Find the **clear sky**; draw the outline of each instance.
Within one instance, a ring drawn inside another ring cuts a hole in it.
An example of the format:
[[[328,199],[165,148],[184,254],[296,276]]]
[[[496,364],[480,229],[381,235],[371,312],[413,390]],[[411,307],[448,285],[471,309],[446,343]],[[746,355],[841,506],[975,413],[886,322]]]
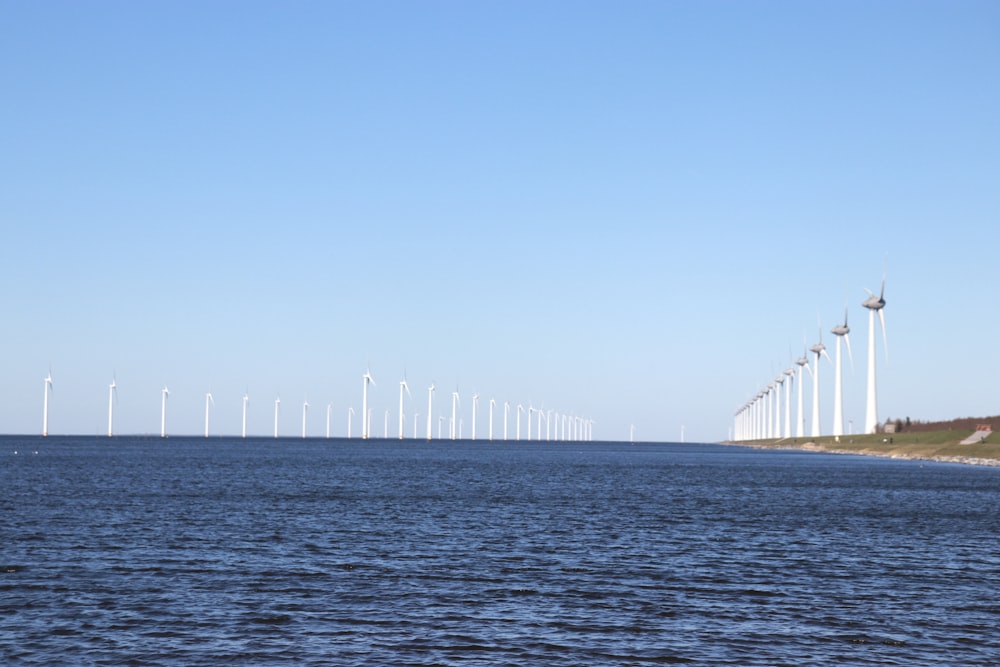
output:
[[[372,368],[373,432],[381,434],[385,408],[395,433],[399,381],[405,370],[414,394],[406,411],[426,417],[427,385],[438,383],[435,407],[450,415],[450,392],[462,392],[465,435],[470,433],[472,391],[480,392],[479,437],[485,437],[488,398],[592,417],[595,438],[657,440],[727,438],[734,411],[823,332],[824,343],[848,306],[855,371],[846,370],[846,415],[857,431],[863,422],[867,316],[860,303],[887,273],[888,366],[879,351],[879,418],[937,419],[1000,413],[998,325],[1000,218],[1000,3],[989,1],[782,2],[706,1],[34,2],[0,1],[0,344],[0,433],[40,433],[44,377],[52,371],[50,433],[106,432],[109,383],[118,378],[117,433],[159,433],[161,387],[169,385],[168,432],[202,432],[206,391],[213,392],[212,432],[239,433],[243,391],[250,392],[250,433],[271,434],[275,396],[282,396],[281,433],[300,433],[302,401],[310,400],[309,433],[323,434],[326,404],[334,403],[334,434],[343,435],[349,404],[360,413],[362,374]],[[823,373],[823,432],[831,430],[833,372]]]

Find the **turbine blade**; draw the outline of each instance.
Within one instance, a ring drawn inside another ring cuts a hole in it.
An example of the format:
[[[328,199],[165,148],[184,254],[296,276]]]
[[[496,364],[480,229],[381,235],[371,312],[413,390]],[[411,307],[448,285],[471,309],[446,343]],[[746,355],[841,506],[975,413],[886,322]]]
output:
[[[852,374],[854,371],[853,360],[853,356],[850,343],[849,334],[845,334],[844,337],[847,347],[851,368]]]
[[[832,359],[825,348],[824,348],[821,353],[828,361],[832,366],[834,364],[833,363]]]

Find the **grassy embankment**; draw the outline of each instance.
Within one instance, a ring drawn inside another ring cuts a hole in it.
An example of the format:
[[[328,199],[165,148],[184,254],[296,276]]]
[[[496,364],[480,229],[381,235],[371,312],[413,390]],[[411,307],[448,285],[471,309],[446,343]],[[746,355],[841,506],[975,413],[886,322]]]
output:
[[[972,431],[942,430],[925,432],[909,433],[841,436],[839,442],[832,436],[813,438],[788,438],[777,440],[758,440],[739,444],[764,448],[788,448],[892,457],[937,460],[949,460],[1000,464],[1000,433],[992,433],[984,442],[963,446],[959,442],[969,436]]]

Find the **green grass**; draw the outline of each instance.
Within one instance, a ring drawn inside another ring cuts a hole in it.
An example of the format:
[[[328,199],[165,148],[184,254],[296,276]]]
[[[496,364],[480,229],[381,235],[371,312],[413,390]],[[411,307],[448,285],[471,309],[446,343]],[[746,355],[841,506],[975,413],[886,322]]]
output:
[[[972,445],[960,445],[960,441],[969,436],[971,431],[944,430],[919,433],[909,433],[843,436],[838,441],[832,436],[813,438],[792,438],[777,440],[759,440],[748,444],[765,447],[797,447],[830,451],[837,451],[886,456],[902,456],[918,458],[951,457],[961,457],[990,459],[1000,461],[1000,434],[993,433],[984,442]]]

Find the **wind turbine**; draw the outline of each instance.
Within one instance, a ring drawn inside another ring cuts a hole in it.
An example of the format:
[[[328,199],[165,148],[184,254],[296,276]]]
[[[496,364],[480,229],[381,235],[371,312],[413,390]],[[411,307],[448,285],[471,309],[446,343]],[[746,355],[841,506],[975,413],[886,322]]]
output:
[[[355,413],[353,406],[349,406],[348,414],[347,429],[347,438],[351,440],[352,434],[352,418]]]
[[[531,440],[531,423],[532,415],[535,410],[530,404],[527,411],[527,435],[526,439],[529,441]]]
[[[489,440],[493,442],[493,437],[494,409],[496,405],[496,402],[492,397],[489,402]]]
[[[844,323],[835,327],[830,331],[836,336],[835,390],[833,435],[838,438],[844,434],[843,399],[842,370],[842,339],[846,344],[851,364],[853,369],[853,357],[850,344],[848,321],[848,310],[845,306],[845,314]]]
[[[279,413],[281,400],[279,395],[275,400],[274,426],[274,438],[277,439],[278,435]]]
[[[807,358],[804,350],[802,356],[795,361],[795,364],[799,366],[799,374],[797,405],[797,416],[796,437],[800,438],[804,437],[805,418],[803,400],[803,388],[804,384],[803,371],[807,370],[811,373]]]
[[[53,386],[51,375],[51,370],[50,370],[44,381],[43,421],[43,425],[42,436],[48,436],[48,420],[49,394]]]
[[[305,439],[307,435],[306,430],[307,412],[310,405],[306,399],[303,404],[302,421],[302,438]]]
[[[457,407],[460,402],[459,393],[456,388],[452,395],[453,400],[451,421],[450,428],[450,438],[455,441],[458,427],[457,418]]]
[[[242,399],[242,438],[246,439],[247,435],[247,410],[249,398],[248,397],[248,391],[245,391],[244,395]]]
[[[113,408],[114,402],[117,396],[116,387],[116,378],[113,374],[113,380],[109,387],[109,402],[108,425],[108,436],[112,438],[113,432]]]
[[[520,441],[520,420],[521,414],[524,410],[523,405],[519,404],[515,407],[517,408],[516,419],[516,440]],[[529,424],[530,426],[530,419]]]
[[[508,441],[508,434],[509,412],[510,406],[509,401],[504,401],[504,435],[503,437],[504,441]]]
[[[428,405],[427,418],[426,437],[429,442],[432,438],[432,409],[433,397],[435,390],[435,384],[432,382],[428,389]]]
[[[328,403],[326,415],[326,438],[328,439],[330,438],[331,428],[332,402]]]
[[[472,408],[472,432],[471,439],[476,440],[477,409],[479,397],[478,393],[474,392],[472,397],[473,401]]]
[[[421,413],[414,413],[413,418],[413,439],[417,439],[418,435],[418,419]]]
[[[885,277],[883,276],[881,291],[877,298],[869,289],[866,289],[870,297],[861,303],[869,312],[868,364],[867,371],[867,396],[865,426],[865,433],[876,433],[878,421],[877,410],[876,381],[875,340],[875,314],[878,313],[883,337],[883,344],[885,351],[886,362],[888,363],[888,355],[884,313],[885,302],[884,297]]]
[[[390,411],[387,407],[384,416],[384,431],[383,438],[386,439],[388,438],[388,427]]]
[[[206,401],[205,424],[205,437],[208,438],[209,436],[209,422],[210,404],[214,404],[214,399],[211,392],[206,392]]]
[[[816,355],[816,359],[813,370],[813,397],[812,414],[811,437],[819,437],[821,433],[820,424],[820,400],[819,396],[820,358],[824,355],[832,365],[832,362],[822,342],[822,330],[820,327],[820,338],[818,343],[810,347],[810,351]]]
[[[410,391],[406,379],[404,372],[404,376],[400,383],[399,415],[399,439],[402,440],[404,436],[404,390],[407,395],[410,395]]]
[[[786,438],[792,438],[791,423],[791,415],[790,410],[791,402],[790,400],[795,374],[794,368],[790,367],[783,372],[787,377],[787,383],[784,394],[785,398],[784,431]]]
[[[368,368],[363,376],[363,393],[362,416],[363,420],[362,439],[367,439],[369,436],[370,423],[369,425],[370,416],[368,412],[368,385],[370,384],[374,385],[375,383],[369,369]]]
[[[169,389],[165,386],[161,391],[162,396],[161,403],[161,439],[166,437],[165,423],[165,419],[167,399],[169,395]]]

